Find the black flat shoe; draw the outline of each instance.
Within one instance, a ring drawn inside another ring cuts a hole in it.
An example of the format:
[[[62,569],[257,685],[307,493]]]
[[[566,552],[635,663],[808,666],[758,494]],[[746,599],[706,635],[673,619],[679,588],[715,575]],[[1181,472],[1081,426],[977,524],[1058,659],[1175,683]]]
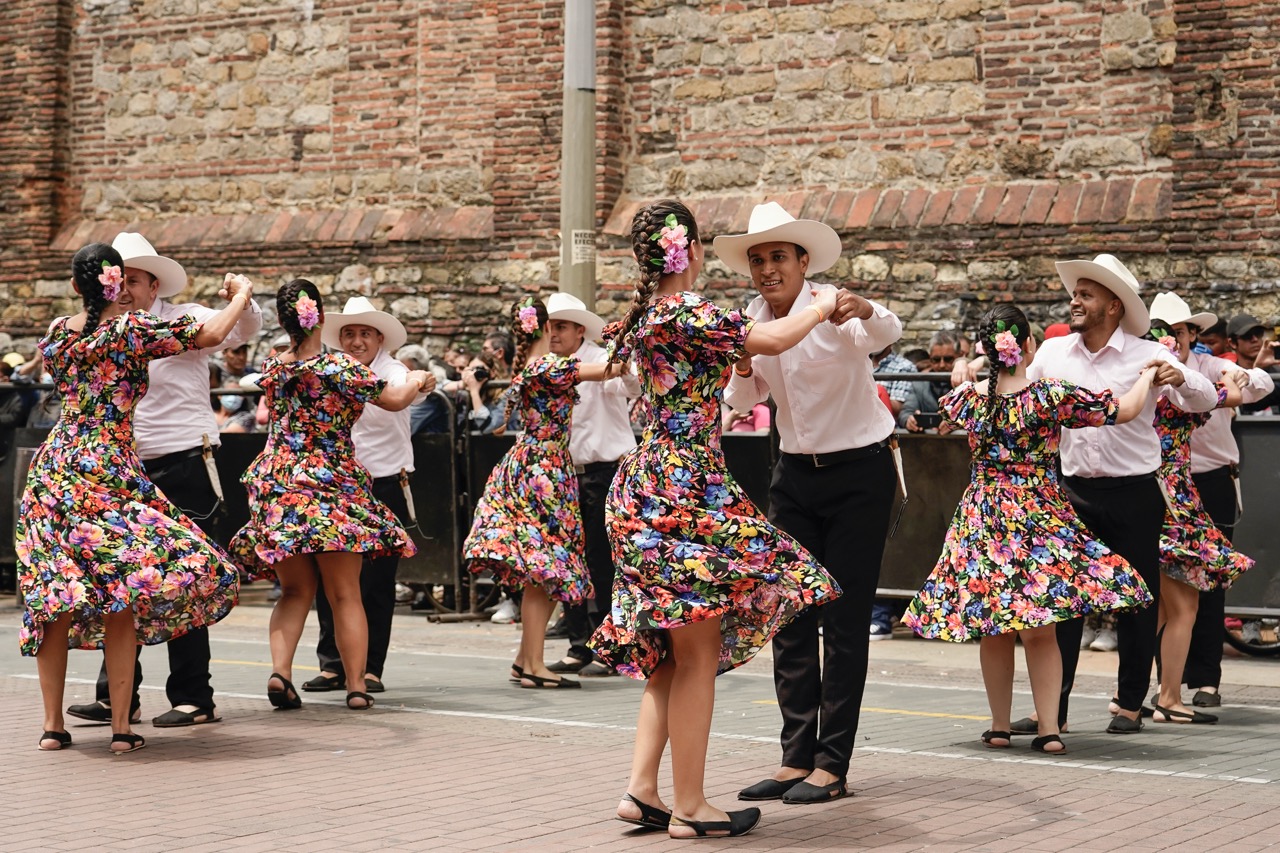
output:
[[[783,804],[813,804],[831,801],[848,796],[848,790],[845,780],[842,779],[824,786],[819,786],[803,781],[791,788],[782,798]]]
[[[1192,705],[1199,707],[1221,707],[1221,696],[1217,693],[1211,693],[1201,690],[1197,690],[1194,695],[1192,701]]]
[[[340,676],[328,676],[323,673],[305,682],[301,685],[303,690],[309,692],[326,692],[345,689],[345,679]]]
[[[181,711],[174,708],[152,719],[152,725],[160,728],[171,727],[182,727],[208,723],[220,722],[221,718],[217,716],[214,708],[198,708],[193,711]]]
[[[114,734],[111,741],[111,751],[116,755],[121,755],[142,749],[146,746],[145,738],[140,735],[132,734]],[[124,749],[116,749],[115,744],[124,744],[128,747]]]
[[[380,680],[372,678],[366,676],[365,683],[366,683],[365,692],[372,694],[377,693],[384,693],[386,689],[384,683]]]
[[[353,691],[346,694],[346,704],[349,709],[362,711],[367,710],[372,708],[375,700],[366,692]],[[360,705],[352,705],[354,699],[362,700],[366,704]]]
[[[1026,717],[1012,722],[1010,726],[1010,735],[1038,735],[1039,731],[1038,722],[1030,717]]]
[[[740,811],[728,812],[729,821],[702,821],[684,820],[674,816],[670,817],[669,830],[679,827],[687,827],[693,829],[696,834],[692,836],[670,835],[671,838],[680,840],[690,838],[735,837],[746,835],[758,825],[762,812],[757,808],[749,808]]]
[[[1196,711],[1189,713],[1172,710],[1156,704],[1155,711],[1162,715],[1163,719],[1153,717],[1153,721],[1158,723],[1199,724],[1215,724],[1218,720],[1217,716]]]
[[[278,710],[294,710],[302,707],[301,699],[291,682],[278,673],[273,672],[269,678],[267,697],[271,705]],[[279,680],[284,687],[280,690],[271,690],[270,685],[271,679]]]
[[[792,788],[804,781],[804,777],[798,777],[793,779],[781,781],[773,779],[766,779],[740,791],[738,795],[738,800],[753,801],[780,800]]]
[[[668,830],[671,818],[670,813],[649,805],[627,793],[623,799],[632,803],[638,807],[641,813],[640,818],[634,819],[617,816],[617,820],[652,830]]]
[[[1064,755],[1066,751],[1065,745],[1059,736],[1055,734],[1038,737],[1033,740],[1031,746],[1037,751],[1049,755]],[[1061,744],[1063,747],[1061,750],[1051,751],[1045,748],[1047,746],[1053,743]]]
[[[1112,718],[1105,732],[1112,734],[1131,734],[1141,732],[1144,726],[1140,719],[1136,720],[1132,720],[1123,716],[1118,715]]]
[[[981,739],[984,744],[991,748],[1009,748],[1011,745],[1011,732],[1007,731],[1002,731],[988,730],[981,735]],[[996,740],[1005,740],[1004,744],[995,743]]]
[[[589,664],[591,660],[582,660],[571,657],[567,657],[563,659],[558,660],[548,665],[548,670],[554,673],[561,674],[570,674],[577,673]]]
[[[72,745],[72,738],[68,732],[44,731],[41,736],[38,748],[42,751],[57,751]],[[53,740],[59,744],[54,747],[46,747],[42,745],[45,740]]]
[[[526,672],[522,675],[520,685],[523,688],[560,689],[581,688],[580,682],[561,677],[555,679],[539,677]]]
[[[1142,705],[1139,712],[1141,718],[1152,718],[1154,712],[1152,707],[1146,705]],[[1113,716],[1117,716],[1117,711],[1112,709],[1120,709],[1118,698],[1114,697],[1109,702],[1108,711]],[[1158,697],[1157,693],[1151,700],[1153,705],[1155,704]]]
[[[69,716],[99,724],[111,724],[111,708],[106,702],[100,701],[90,703],[70,706],[65,710]],[[137,724],[141,722],[140,706],[131,708],[130,723]]]

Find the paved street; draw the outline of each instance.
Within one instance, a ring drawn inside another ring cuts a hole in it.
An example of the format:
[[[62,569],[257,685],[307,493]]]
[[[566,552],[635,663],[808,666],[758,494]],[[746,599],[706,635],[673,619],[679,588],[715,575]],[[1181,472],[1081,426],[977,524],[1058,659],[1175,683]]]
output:
[[[483,623],[434,624],[406,609],[398,611],[384,694],[369,714],[347,711],[340,693],[305,694],[303,711],[274,712],[263,695],[269,666],[262,589],[249,587],[245,603],[213,631],[214,672],[222,723],[185,729],[136,728],[149,739],[146,750],[119,758],[108,753],[109,729],[72,725],[75,747],[57,754],[37,751],[41,714],[34,662],[16,654],[18,612],[9,598],[0,609],[0,635],[10,639],[0,663],[2,850],[401,850],[472,851],[677,850],[687,845],[609,820],[626,781],[640,683],[620,678],[587,681],[582,691],[526,691],[506,682],[520,629]],[[872,665],[850,784],[857,796],[816,808],[763,803],[764,820],[750,837],[710,843],[756,851],[884,850],[1001,851],[1227,849],[1251,852],[1280,844],[1280,660],[1227,659],[1221,724],[1195,727],[1149,723],[1139,736],[1106,736],[1106,700],[1113,686],[1114,654],[1083,652],[1065,758],[1042,757],[1020,738],[1010,750],[985,749],[977,739],[988,723],[975,648],[898,637],[871,645]],[[771,772],[779,757],[776,708],[767,657],[720,679],[708,767],[708,796],[721,807],[736,808],[735,792]],[[168,664],[162,647],[143,651],[145,721],[167,709],[162,690]],[[67,702],[89,701],[100,656],[73,651]],[[297,684],[315,674],[313,617],[294,672]],[[1025,677],[1021,675],[1014,716],[1031,710]]]

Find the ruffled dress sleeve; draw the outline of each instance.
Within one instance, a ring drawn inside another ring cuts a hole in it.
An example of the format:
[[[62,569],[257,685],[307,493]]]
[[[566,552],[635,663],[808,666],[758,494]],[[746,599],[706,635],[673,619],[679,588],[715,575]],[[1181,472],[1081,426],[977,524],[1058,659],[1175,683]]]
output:
[[[561,356],[553,354],[547,354],[530,363],[519,375],[513,384],[517,382],[527,388],[561,390],[576,386],[580,380],[580,360],[575,356]]]
[[[116,325],[129,351],[149,359],[156,359],[180,354],[195,348],[195,339],[203,325],[189,315],[183,315],[173,320],[167,321],[147,312],[135,311],[121,316]]]
[[[755,321],[745,316],[737,309],[726,310],[696,294],[687,293],[671,317],[672,330],[689,342],[696,353],[713,355],[716,362],[735,361],[746,354],[745,347],[746,338]]]
[[[327,361],[317,371],[331,391],[366,404],[378,399],[387,386],[386,381],[381,379],[369,368],[344,353],[331,354]]]
[[[1069,428],[1100,427],[1114,425],[1119,409],[1119,401],[1109,389],[1095,392],[1066,381],[1053,379],[1045,380],[1047,396],[1061,426]]]
[[[972,434],[978,432],[976,428],[982,418],[981,404],[988,398],[978,392],[972,382],[965,382],[943,396],[938,402],[939,411],[945,420]]]

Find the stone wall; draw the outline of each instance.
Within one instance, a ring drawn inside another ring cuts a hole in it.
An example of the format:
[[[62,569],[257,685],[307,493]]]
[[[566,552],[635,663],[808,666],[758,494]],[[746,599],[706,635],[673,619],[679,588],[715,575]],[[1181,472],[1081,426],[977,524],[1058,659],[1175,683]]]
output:
[[[848,252],[825,278],[861,288],[900,311],[914,340],[948,323],[970,324],[990,299],[1017,299],[1045,322],[1060,318],[1063,296],[1052,261],[1111,250],[1151,285],[1190,291],[1192,302],[1229,315],[1246,306],[1268,320],[1280,314],[1276,152],[1278,6],[1232,0],[1124,0],[1042,3],[1025,0],[742,0],[731,4],[597,1],[599,311],[616,314],[628,298],[634,271],[624,233],[639,202],[675,194],[695,207],[706,236],[744,229],[752,203],[776,197],[796,214],[824,220],[840,231]],[[0,248],[0,329],[28,338],[70,306],[65,269],[75,247],[131,227],[188,265],[195,295],[208,298],[225,269],[244,270],[260,282],[264,300],[282,280],[305,274],[338,296],[367,293],[393,308],[418,336],[473,338],[498,322],[517,293],[553,289],[557,277],[562,3],[538,0],[8,0],[0,15],[0,173],[0,215],[9,237]],[[713,261],[708,286],[725,302],[742,302],[746,284]]]

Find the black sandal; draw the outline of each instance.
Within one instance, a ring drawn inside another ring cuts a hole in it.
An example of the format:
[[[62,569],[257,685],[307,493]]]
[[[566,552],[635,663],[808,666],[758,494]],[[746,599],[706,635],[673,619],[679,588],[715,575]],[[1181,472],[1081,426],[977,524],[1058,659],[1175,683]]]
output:
[[[277,673],[273,672],[269,677],[267,696],[270,703],[277,710],[294,710],[302,707],[302,701],[297,691],[288,679]],[[283,690],[271,690],[270,685],[271,679],[277,679],[283,684]]]
[[[524,670],[522,666],[513,663],[511,666],[511,672],[509,680],[514,683],[519,683],[524,674]]]
[[[581,683],[564,677],[558,678],[543,678],[528,673],[524,673],[521,678],[521,687],[526,688],[537,688],[556,689],[581,688]],[[523,683],[527,681],[531,683]]]
[[[72,738],[68,732],[44,731],[41,736],[40,740],[41,745],[45,740],[53,740],[58,742],[58,746],[49,748],[38,744],[38,748],[42,751],[57,751],[72,745]]]
[[[302,684],[302,690],[310,692],[326,692],[343,689],[345,686],[345,679],[341,676],[336,675],[332,676],[328,676],[323,673],[307,681]]]
[[[147,745],[144,736],[133,734],[113,734],[111,742],[111,751],[116,755],[121,755],[141,749]],[[128,749],[118,750],[113,747],[118,743],[128,744]]]
[[[762,812],[757,808],[749,808],[740,811],[728,812],[729,821],[697,821],[681,819],[673,815],[670,819],[670,827],[685,826],[695,830],[695,836],[670,836],[677,840],[685,838],[736,837],[746,835],[758,825]]]
[[[346,694],[346,704],[349,709],[354,710],[367,710],[373,707],[375,699],[366,692],[351,691]],[[366,704],[362,705],[352,705],[352,699],[360,699],[364,700]]]
[[[1031,744],[1032,748],[1039,752],[1049,755],[1057,756],[1064,755],[1067,751],[1065,745],[1058,734],[1052,734],[1035,738]],[[1061,750],[1054,751],[1046,750],[1046,746],[1055,743],[1064,746]]]
[[[984,744],[991,748],[1009,748],[1011,745],[1011,732],[1005,731],[988,730],[982,734],[981,739]],[[1000,744],[992,742],[1001,738],[1007,742]]]
[[[639,808],[641,815],[638,819],[628,818],[617,816],[620,821],[652,830],[668,830],[671,818],[671,814],[649,805],[627,793],[623,799],[632,803]]]

